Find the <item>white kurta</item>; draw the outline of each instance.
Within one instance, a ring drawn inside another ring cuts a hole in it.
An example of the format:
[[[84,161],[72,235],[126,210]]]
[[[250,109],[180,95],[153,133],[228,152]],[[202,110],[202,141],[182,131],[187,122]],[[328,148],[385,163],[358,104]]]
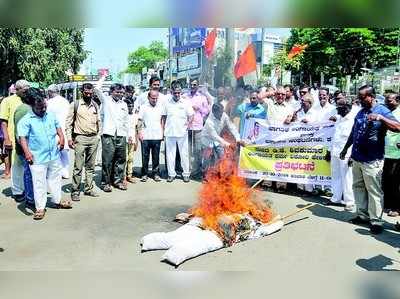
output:
[[[335,132],[332,141],[330,150],[331,152],[331,163],[332,185],[332,191],[333,195],[331,199],[332,202],[344,204],[348,206],[354,205],[354,195],[352,187],[353,180],[352,169],[348,165],[351,149],[347,151],[346,158],[344,161],[339,158],[341,152],[345,145],[353,127],[355,114],[352,110],[351,112],[337,121],[335,125]]]
[[[47,102],[47,112],[52,112],[56,117],[60,125],[66,141],[66,132],[65,134],[66,121],[69,111],[70,107],[70,103],[63,97],[59,95],[49,99]],[[67,179],[69,176],[70,167],[68,142],[65,141],[64,149],[60,152],[60,156],[62,168],[61,173],[63,178]]]

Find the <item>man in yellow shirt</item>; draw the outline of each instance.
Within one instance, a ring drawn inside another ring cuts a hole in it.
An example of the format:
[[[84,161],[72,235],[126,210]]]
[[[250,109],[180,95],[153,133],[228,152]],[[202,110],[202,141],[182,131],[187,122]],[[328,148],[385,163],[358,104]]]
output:
[[[15,147],[15,139],[14,118],[14,114],[16,110],[22,103],[21,96],[30,88],[29,83],[25,80],[18,80],[15,85],[16,90],[16,94],[6,98],[1,102],[0,107],[0,120],[2,121],[1,126],[4,136],[4,148],[6,152],[11,152],[11,176],[12,184],[11,186],[13,195],[16,201],[23,200],[24,185],[23,182],[23,164],[15,154],[13,150]]]

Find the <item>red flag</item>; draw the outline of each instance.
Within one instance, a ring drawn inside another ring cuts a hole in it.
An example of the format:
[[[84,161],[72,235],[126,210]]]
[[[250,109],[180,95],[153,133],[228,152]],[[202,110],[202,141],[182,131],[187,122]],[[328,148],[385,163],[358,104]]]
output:
[[[238,59],[235,65],[234,70],[234,74],[236,78],[237,79],[243,76],[256,70],[256,59],[255,50],[253,44],[250,44]]]
[[[208,60],[213,54],[215,45],[215,43],[217,35],[217,31],[215,27],[207,36],[205,39],[205,44],[204,48],[205,50],[205,54]]]
[[[299,54],[302,54],[300,53],[304,52],[305,48],[307,48],[307,45],[301,45],[295,44],[290,51],[288,55],[288,58],[291,59]]]

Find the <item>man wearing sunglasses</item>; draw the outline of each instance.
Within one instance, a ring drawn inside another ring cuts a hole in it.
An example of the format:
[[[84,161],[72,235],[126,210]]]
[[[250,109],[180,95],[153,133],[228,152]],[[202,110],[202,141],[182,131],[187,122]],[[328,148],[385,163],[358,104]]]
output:
[[[378,104],[375,98],[375,89],[370,85],[365,85],[360,87],[358,96],[363,108],[357,113],[351,133],[340,155],[340,159],[344,160],[349,147],[352,145],[351,159],[353,160],[353,188],[357,210],[357,216],[349,221],[354,224],[369,224],[371,233],[378,234],[383,231],[383,223],[382,219],[383,207],[383,193],[381,183],[384,160],[385,136],[387,131],[400,132],[400,124],[386,106]]]

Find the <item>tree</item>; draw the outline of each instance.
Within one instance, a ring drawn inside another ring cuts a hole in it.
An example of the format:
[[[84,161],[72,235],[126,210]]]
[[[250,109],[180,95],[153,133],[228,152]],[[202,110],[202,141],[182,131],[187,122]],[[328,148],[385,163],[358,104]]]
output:
[[[232,53],[226,48],[218,48],[217,50],[215,59],[216,63],[215,74],[215,78],[216,86],[229,86],[232,81],[233,75],[233,70],[231,69],[233,57]]]
[[[147,47],[141,46],[135,51],[130,53],[128,57],[128,67],[126,71],[128,73],[141,73],[144,67],[149,68],[155,68],[156,63],[165,60],[168,56],[168,50],[164,46],[164,44],[160,41],[154,41]]]
[[[41,29],[31,28],[22,29],[12,28],[0,28],[0,68],[2,71],[0,74],[0,88],[6,89],[7,86],[19,79],[23,78],[29,81],[37,82],[43,85],[63,81],[66,79],[66,71],[71,70],[76,73],[79,69],[80,64],[83,62],[87,55],[87,51],[83,50],[83,30],[70,28],[65,29],[45,28]]]
[[[291,35],[287,43],[287,51],[289,51],[294,44],[307,44],[308,46],[300,60],[300,69],[304,76],[312,78],[314,80],[318,80],[321,72],[331,77],[336,77],[341,78],[347,75],[356,75],[362,73],[362,68],[384,67],[395,63],[397,51],[397,37],[399,29],[354,28],[295,28],[291,30]]]

